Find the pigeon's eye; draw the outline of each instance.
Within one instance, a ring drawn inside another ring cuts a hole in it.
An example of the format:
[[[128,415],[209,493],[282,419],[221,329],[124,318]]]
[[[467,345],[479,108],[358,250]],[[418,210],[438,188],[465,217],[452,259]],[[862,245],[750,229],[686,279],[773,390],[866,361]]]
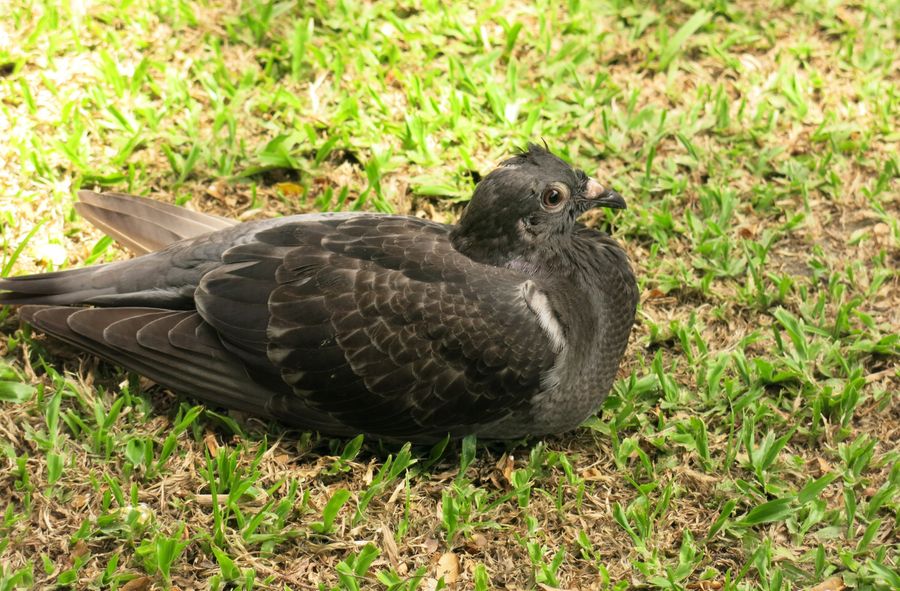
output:
[[[564,186],[555,184],[547,187],[543,192],[541,196],[541,202],[543,207],[547,210],[554,210],[559,209],[568,197],[568,192]]]

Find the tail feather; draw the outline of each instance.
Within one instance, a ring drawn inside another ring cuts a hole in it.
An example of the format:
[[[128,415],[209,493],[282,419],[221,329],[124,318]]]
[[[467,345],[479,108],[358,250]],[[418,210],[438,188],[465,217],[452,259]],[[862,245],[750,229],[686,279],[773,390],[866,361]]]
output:
[[[138,255],[158,250],[178,241],[235,225],[235,221],[194,211],[149,199],[118,193],[98,193],[84,190],[79,192],[79,201],[75,205],[76,211],[96,226]]]
[[[51,305],[63,305],[81,302],[93,297],[117,293],[115,284],[99,285],[96,279],[99,271],[107,267],[107,264],[97,266],[40,274],[4,278],[0,278],[0,305],[17,305],[28,304]]]

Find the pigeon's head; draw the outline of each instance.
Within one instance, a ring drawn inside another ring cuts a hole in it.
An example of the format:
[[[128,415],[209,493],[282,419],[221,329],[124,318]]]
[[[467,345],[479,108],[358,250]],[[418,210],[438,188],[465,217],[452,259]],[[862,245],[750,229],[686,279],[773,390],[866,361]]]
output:
[[[499,263],[525,250],[552,248],[556,245],[563,246],[575,230],[577,217],[590,209],[597,207],[626,208],[624,199],[615,191],[605,187],[540,146],[529,144],[527,150],[505,161],[478,183],[475,192],[462,217],[453,237],[454,243],[459,250],[478,260]]]

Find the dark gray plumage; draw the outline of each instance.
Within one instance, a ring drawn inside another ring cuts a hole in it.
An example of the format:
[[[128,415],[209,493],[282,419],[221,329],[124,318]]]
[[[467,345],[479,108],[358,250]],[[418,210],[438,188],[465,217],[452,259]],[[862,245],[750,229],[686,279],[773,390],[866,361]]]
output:
[[[22,305],[21,317],[36,328],[179,391],[213,403],[335,435],[366,433],[387,438],[426,441],[472,433],[492,439],[559,433],[577,426],[599,405],[611,387],[633,323],[638,286],[623,250],[607,235],[579,224],[576,217],[593,206],[624,207],[623,198],[533,144],[527,152],[509,159],[480,182],[458,226],[452,227],[410,217],[364,213],[308,214],[242,224],[127,195],[81,192],[78,211],[142,256],[131,260],[74,270],[0,280],[0,303]]]

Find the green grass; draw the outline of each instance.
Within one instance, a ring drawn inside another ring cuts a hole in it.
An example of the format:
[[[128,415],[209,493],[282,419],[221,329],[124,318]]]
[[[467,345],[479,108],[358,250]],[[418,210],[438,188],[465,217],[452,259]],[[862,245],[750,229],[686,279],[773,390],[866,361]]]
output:
[[[13,310],[1,312],[0,409],[0,589],[35,588],[391,589],[725,589],[895,589],[900,587],[900,326],[897,38],[900,8],[898,0],[735,2],[715,0],[536,3],[347,2],[11,0],[0,7],[0,209],[3,274],[16,274],[126,257],[73,213],[74,192],[81,187],[133,192],[240,219],[328,209],[393,211],[453,222],[481,175],[527,141],[545,139],[553,150],[626,195],[629,210],[595,214],[591,222],[611,229],[634,260],[642,291],[639,320],[613,393],[596,416],[575,432],[540,442],[443,442],[429,449],[323,438],[201,407],[20,328]]]

